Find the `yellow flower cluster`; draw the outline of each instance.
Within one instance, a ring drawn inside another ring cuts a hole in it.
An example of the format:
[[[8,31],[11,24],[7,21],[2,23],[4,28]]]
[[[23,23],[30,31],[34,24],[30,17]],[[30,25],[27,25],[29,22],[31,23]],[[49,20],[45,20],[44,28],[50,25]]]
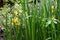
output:
[[[51,10],[52,8],[52,14],[54,11],[54,5],[52,5]]]
[[[20,22],[18,17],[18,13],[19,12],[15,11],[14,12],[15,17],[13,18],[12,19],[12,25],[16,24],[14,25],[20,25]]]

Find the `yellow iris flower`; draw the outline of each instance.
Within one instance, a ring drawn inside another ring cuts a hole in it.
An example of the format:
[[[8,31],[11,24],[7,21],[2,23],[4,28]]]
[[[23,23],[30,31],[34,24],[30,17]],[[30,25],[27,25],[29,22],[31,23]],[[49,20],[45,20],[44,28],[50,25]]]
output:
[[[14,25],[20,25],[19,19],[16,17],[12,19],[12,25],[16,24]]]
[[[18,12],[16,11],[14,11],[14,15],[17,16],[18,16]]]
[[[18,21],[18,18],[16,17],[12,19],[12,22],[15,23]]]
[[[52,8],[52,14],[54,11],[54,5],[52,5],[51,10]]]
[[[54,9],[54,5],[53,4],[51,8],[52,8],[53,11]]]

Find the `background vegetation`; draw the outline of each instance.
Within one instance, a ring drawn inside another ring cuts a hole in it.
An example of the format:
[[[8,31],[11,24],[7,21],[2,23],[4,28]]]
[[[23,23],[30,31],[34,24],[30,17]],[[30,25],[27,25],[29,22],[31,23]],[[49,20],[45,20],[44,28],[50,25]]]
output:
[[[39,0],[33,1],[35,0],[31,1],[33,0],[3,0],[4,4],[3,2],[4,5],[1,7],[0,8],[0,23],[1,29],[4,29],[4,40],[59,40],[60,38],[60,3],[59,5],[60,1],[58,0]]]

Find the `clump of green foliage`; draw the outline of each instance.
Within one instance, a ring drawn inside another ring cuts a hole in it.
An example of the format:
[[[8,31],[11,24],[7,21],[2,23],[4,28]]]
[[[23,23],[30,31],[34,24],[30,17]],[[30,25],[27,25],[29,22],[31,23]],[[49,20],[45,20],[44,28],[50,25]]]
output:
[[[11,8],[9,4],[7,6],[7,3],[1,11],[0,11],[2,15],[1,18],[4,18],[2,19],[0,24],[2,24],[3,25],[5,29],[4,38],[6,40],[59,40],[60,38],[60,33],[59,35],[60,31],[59,33],[60,27],[60,17],[59,19],[60,15],[59,16],[60,10],[59,12],[60,8],[59,10],[60,6],[59,4],[60,2],[59,0],[58,1],[56,0],[40,0],[40,2],[37,1],[39,0],[36,0],[36,4],[35,5],[33,0],[31,3],[31,0],[17,0],[13,1],[15,0],[9,0],[14,3],[14,4]],[[4,0],[7,1],[8,1],[8,0]],[[18,24],[20,25],[15,25]]]

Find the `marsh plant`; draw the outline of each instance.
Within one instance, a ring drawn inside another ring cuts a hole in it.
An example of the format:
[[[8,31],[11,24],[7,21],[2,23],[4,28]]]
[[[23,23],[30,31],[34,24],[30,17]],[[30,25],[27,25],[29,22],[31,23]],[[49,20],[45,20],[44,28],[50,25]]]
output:
[[[5,29],[4,36],[4,40],[60,40],[60,3],[59,5],[60,1],[58,0],[43,0],[37,1],[39,0],[34,1],[30,0],[17,0],[19,1],[15,0],[16,1],[12,0],[14,1],[14,5],[11,7],[9,7],[11,6],[6,4],[3,9],[2,9],[0,14],[1,14],[4,16],[0,18],[4,18],[2,19],[0,24],[2,24]]]

